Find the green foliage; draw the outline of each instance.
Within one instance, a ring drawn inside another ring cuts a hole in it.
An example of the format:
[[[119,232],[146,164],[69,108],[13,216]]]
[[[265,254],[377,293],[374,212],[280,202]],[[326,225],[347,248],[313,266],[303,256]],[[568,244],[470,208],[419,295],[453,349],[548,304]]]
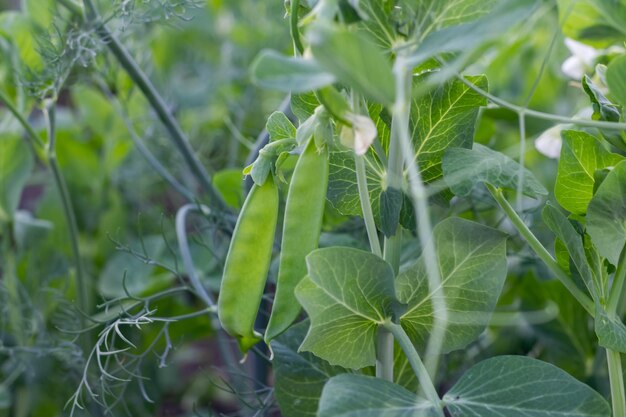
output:
[[[556,416],[605,417],[610,415],[610,408],[604,399],[597,393],[554,366],[528,357],[506,356],[489,359],[480,363],[469,370],[443,398],[453,417],[479,416],[484,417],[498,416],[504,413],[510,417],[525,416],[539,417],[548,416]]]
[[[442,350],[446,352],[463,348],[476,339],[484,329],[495,306],[506,277],[506,236],[500,232],[463,219],[448,218],[437,225],[433,231],[433,238],[437,254],[437,260],[441,275],[441,294],[435,293],[429,286],[428,274],[426,270],[424,256],[420,257],[415,264],[401,272],[396,279],[396,288],[399,301],[406,305],[406,309],[400,317],[400,322],[413,342],[419,347],[424,347],[433,328],[433,317],[439,314],[433,301],[434,297],[444,297],[449,316]]]
[[[626,243],[626,161],[620,161],[611,171],[604,180],[591,200],[587,214],[587,229],[598,252],[610,261],[613,265],[617,265],[622,251]]]

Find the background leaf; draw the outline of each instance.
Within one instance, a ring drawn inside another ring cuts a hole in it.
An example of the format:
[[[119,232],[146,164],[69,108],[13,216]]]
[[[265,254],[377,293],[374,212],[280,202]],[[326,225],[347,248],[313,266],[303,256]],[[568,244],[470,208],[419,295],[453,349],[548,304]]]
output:
[[[455,194],[462,196],[469,196],[477,183],[489,183],[493,186],[516,190],[520,179],[520,165],[503,154],[480,144],[475,143],[473,149],[449,148],[443,158],[443,170],[446,183]],[[524,168],[523,183],[523,193],[534,198],[538,198],[549,193],[530,171]]]
[[[28,147],[23,140],[18,137],[7,136],[0,138],[0,222],[8,221],[12,219],[18,206],[23,188],[30,175],[34,165],[33,158]]]
[[[276,398],[283,417],[304,417],[309,416],[316,417],[319,399],[323,388],[328,379],[334,376],[348,371],[343,368],[331,365],[327,362],[308,352],[298,352],[299,347],[305,337],[309,323],[305,321],[297,324],[271,342],[271,347],[275,357],[272,362],[276,382],[274,386]]]
[[[606,73],[606,80],[611,94],[618,102],[624,106],[626,106],[626,55],[622,55],[612,60],[610,64],[608,65]]]

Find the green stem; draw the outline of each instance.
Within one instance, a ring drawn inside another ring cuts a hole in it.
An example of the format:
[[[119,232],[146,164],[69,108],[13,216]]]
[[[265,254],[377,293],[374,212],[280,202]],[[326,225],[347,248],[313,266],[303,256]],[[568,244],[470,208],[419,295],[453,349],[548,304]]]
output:
[[[376,377],[392,382],[394,381],[394,349],[393,336],[385,327],[379,327],[377,335],[376,344],[377,359],[376,362]]]
[[[516,105],[493,95],[482,89],[466,79],[462,74],[455,73],[456,78],[463,82],[466,86],[495,104],[503,108],[508,109],[517,113],[524,113],[526,116],[538,119],[551,121],[558,123],[572,124],[584,127],[591,127],[600,129],[615,130],[626,130],[626,123],[620,122],[611,122],[592,120],[579,119],[531,110],[521,106]]]
[[[301,42],[300,35],[298,27],[298,15],[300,0],[291,0],[290,11],[290,32],[294,45],[297,55],[302,55],[304,51],[304,48]]]
[[[152,153],[143,142],[142,138],[137,133],[132,122],[124,110],[120,102],[114,94],[109,90],[104,82],[98,80],[97,84],[102,92],[111,102],[114,109],[119,115],[126,127],[132,141],[139,152],[153,169],[181,195],[191,203],[196,200],[192,192],[179,182],[167,169]]]
[[[111,52],[145,97],[170,135],[170,137],[181,154],[190,169],[208,195],[215,209],[220,212],[228,212],[231,210],[214,187],[209,176],[192,149],[188,139],[167,106],[165,102],[147,76],[141,69],[121,42],[107,28],[100,20],[97,10],[92,0],[83,0],[85,21],[95,25],[97,34],[106,44]],[[72,12],[78,12],[78,7],[69,7]]]
[[[446,300],[442,288],[442,280],[436,250],[432,236],[432,230],[427,194],[415,156],[415,152],[411,140],[409,128],[410,116],[410,100],[412,88],[412,73],[411,68],[401,55],[396,60],[395,70],[397,83],[396,90],[396,103],[393,114],[400,127],[398,138],[401,145],[401,153],[404,159],[404,164],[408,172],[409,182],[409,191],[417,221],[417,231],[422,248],[422,257],[427,275],[429,292],[432,296],[433,324],[425,355],[426,366],[432,379],[436,379],[437,372],[448,320],[448,313]]]
[[[426,368],[419,355],[405,331],[400,325],[388,322],[384,326],[393,336],[403,350],[409,362],[419,381],[421,390],[429,401],[435,406],[440,416],[444,417],[443,408],[443,403],[438,394]]]
[[[363,156],[358,155],[354,154],[357,182],[361,206],[368,236],[372,252],[379,257],[383,256],[378,235],[372,210],[367,181]]]
[[[624,381],[621,360],[621,355],[619,352],[607,349],[607,358],[611,390],[611,394],[613,413],[613,417],[626,417],[626,393],[624,385]]]
[[[502,209],[520,234],[527,242],[531,248],[544,263],[553,273],[555,276],[568,290],[593,318],[595,315],[595,305],[588,295],[581,291],[564,271],[560,267],[551,255],[525,224],[508,202],[504,196],[501,189],[498,189],[489,184],[485,184],[498,204]]]
[[[622,250],[615,274],[614,273],[613,283],[611,287],[607,308],[608,314],[614,316],[618,313],[623,296],[624,288],[626,280],[626,244]]]
[[[68,188],[63,175],[58,164],[56,152],[56,121],[54,104],[45,106],[43,113],[45,117],[48,133],[48,145],[46,151],[47,159],[60,195],[64,213],[69,231],[70,242],[74,259],[76,271],[76,279],[78,295],[78,307],[84,314],[88,314],[90,309],[90,299],[88,286],[80,253],[78,238],[78,227]],[[85,320],[81,313],[81,327],[85,325]]]

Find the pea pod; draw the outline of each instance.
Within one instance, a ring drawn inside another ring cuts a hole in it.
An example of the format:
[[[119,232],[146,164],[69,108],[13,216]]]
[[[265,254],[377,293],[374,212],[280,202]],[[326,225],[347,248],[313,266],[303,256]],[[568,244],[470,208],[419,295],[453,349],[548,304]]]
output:
[[[262,186],[254,185],[246,199],[234,230],[224,269],[218,302],[218,316],[225,331],[237,338],[241,351],[246,352],[263,338],[254,329],[254,323],[257,315],[270,265],[279,205],[278,191],[271,174]]]
[[[304,151],[300,156],[296,164],[289,188],[285,210],[282,240],[282,249],[280,257],[276,292],[271,315],[265,337],[268,342],[280,334],[290,326],[297,317],[301,308],[294,294],[294,289],[307,272],[305,257],[313,250],[317,248],[320,234],[325,202],[329,171],[328,151],[325,147],[320,152],[317,148],[314,139],[310,138]]]

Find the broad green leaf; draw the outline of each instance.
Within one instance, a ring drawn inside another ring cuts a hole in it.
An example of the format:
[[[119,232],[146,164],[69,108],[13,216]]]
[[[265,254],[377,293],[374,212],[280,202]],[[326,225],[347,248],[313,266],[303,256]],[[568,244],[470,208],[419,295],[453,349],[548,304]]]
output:
[[[592,389],[551,364],[523,356],[500,356],[483,361],[469,369],[444,397],[445,404],[452,417],[610,417],[610,407],[604,398]]]
[[[603,347],[620,352],[626,353],[626,325],[616,317],[610,317],[604,309],[600,307],[596,308],[595,325],[595,330],[598,337],[598,344]]]
[[[620,255],[626,243],[626,161],[622,161],[614,167],[600,186],[589,204],[586,221],[587,231],[600,255],[608,259],[613,265],[617,265]]]
[[[424,182],[431,182],[443,176],[442,159],[446,149],[458,147],[471,149],[473,141],[476,121],[479,108],[487,104],[486,99],[461,81],[455,80],[435,89],[421,99],[414,100],[411,111],[412,140],[417,160]],[[488,89],[487,78],[483,76],[465,77],[476,86],[484,90]]]
[[[413,62],[417,64],[442,53],[462,53],[467,56],[486,43],[497,39],[518,23],[529,17],[538,3],[533,0],[500,0],[496,6],[487,14],[473,21],[443,28],[429,34],[409,58]]]
[[[31,173],[34,164],[32,155],[25,142],[19,137],[4,136],[0,138],[0,223],[8,221],[12,219],[19,203],[22,191]]]
[[[464,23],[477,19],[489,13],[498,2],[498,0],[450,0],[446,1],[426,0],[416,0],[416,15],[425,19],[424,33],[450,26],[458,25]]]
[[[332,364],[354,369],[375,365],[375,340],[378,326],[391,317],[394,292],[393,272],[390,265],[378,257],[368,252],[347,248],[333,247],[315,250],[307,256],[308,276],[303,279],[296,289],[296,296],[310,317],[311,327],[300,349],[302,351],[309,351]]]
[[[385,4],[379,0],[359,0],[357,4],[357,9],[361,18],[363,19],[361,25],[365,30],[369,32],[371,39],[383,50],[390,50],[394,45],[396,37],[390,16],[392,11],[393,3],[389,1]]]
[[[313,55],[323,68],[336,76],[338,80],[355,89],[371,99],[388,106],[394,102],[395,96],[395,83],[390,62],[381,49],[362,32],[354,32],[342,27],[322,23],[318,23],[309,29],[307,36]]]
[[[312,116],[315,110],[320,104],[317,99],[314,93],[308,92],[310,93],[292,94],[291,97],[291,109],[301,123],[307,119]]]
[[[569,255],[577,269],[590,294],[597,300],[597,295],[600,294],[600,282],[591,268],[587,260],[582,236],[578,233],[566,217],[556,208],[548,203],[542,211],[542,218],[544,222],[557,237],[560,241],[564,243]]]
[[[452,81],[432,91],[424,97],[415,99],[412,104],[411,122],[412,142],[423,179],[427,182],[432,182],[442,176],[441,162],[445,149],[452,147],[471,147],[479,107],[486,104],[485,99],[460,81]],[[361,215],[361,210],[352,151],[337,151],[330,154],[330,173],[328,199],[339,212],[345,215]],[[381,228],[381,195],[386,186],[386,169],[371,149],[365,157],[367,182],[374,215],[377,225]],[[387,151],[389,143],[389,127],[386,120],[386,114],[382,108],[370,105],[370,116],[376,123],[382,148]],[[467,77],[471,82],[484,89],[488,88],[485,76]],[[410,216],[401,216],[401,224],[410,229]]]
[[[267,50],[260,53],[253,63],[251,69],[252,81],[256,84],[262,87],[287,92],[298,93],[312,91],[333,83],[335,80],[334,76],[323,69],[314,61],[305,59],[285,56],[271,50]]]
[[[488,323],[504,284],[507,270],[506,259],[506,235],[494,229],[459,218],[449,218],[439,223],[433,230],[433,237],[437,255],[437,261],[441,275],[441,289],[446,302],[449,317],[443,348],[445,352],[462,348],[477,338]],[[396,279],[396,289],[398,301],[407,304],[407,308],[400,318],[400,323],[414,343],[419,347],[424,347],[432,328],[434,315],[439,313],[433,309],[433,298],[435,294],[430,291],[423,255],[414,265],[401,272]]]
[[[276,141],[282,139],[295,139],[296,135],[296,128],[287,117],[284,113],[277,111],[270,115],[267,121],[266,125],[266,129],[269,134],[271,141]]]
[[[622,55],[611,61],[607,68],[606,75],[606,80],[611,94],[618,102],[624,106],[626,106],[626,55]]]
[[[563,22],[563,32],[565,36],[582,41],[597,47],[602,47],[610,45],[617,41],[622,41],[626,35],[626,14],[625,10],[626,4],[623,0],[557,0],[560,18]]]
[[[570,130],[562,131],[563,145],[561,151],[555,188],[555,195],[557,200],[562,207],[574,214],[583,215],[587,212],[587,207],[593,195],[595,180],[594,174],[597,170],[613,166],[624,158],[619,155],[611,153],[604,149],[595,137],[585,132]]]
[[[470,195],[477,183],[488,183],[497,187],[512,189],[517,189],[520,178],[521,165],[501,153],[476,143],[472,149],[452,148],[448,149],[443,159],[443,170],[446,183],[455,194],[462,196]],[[523,168],[523,193],[535,199],[548,193],[544,186],[538,181],[530,171]]]
[[[317,417],[435,417],[439,415],[430,402],[422,398],[400,386],[379,378],[357,375],[343,374],[330,379],[324,388],[321,398]]]
[[[283,417],[303,417],[308,416],[315,417],[323,387],[329,378],[348,371],[343,368],[331,365],[327,362],[308,352],[298,352],[299,347],[305,337],[309,322],[302,322],[294,326],[271,342],[271,347],[274,355],[273,366],[275,381],[274,385],[276,398]]]

